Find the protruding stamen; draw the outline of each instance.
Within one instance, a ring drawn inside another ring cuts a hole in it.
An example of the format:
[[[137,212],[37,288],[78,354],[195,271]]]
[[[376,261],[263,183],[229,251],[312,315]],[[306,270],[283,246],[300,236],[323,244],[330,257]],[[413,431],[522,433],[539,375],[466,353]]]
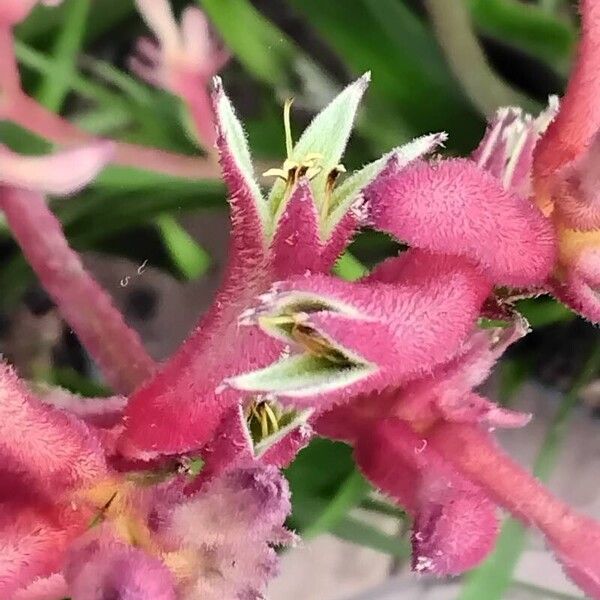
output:
[[[275,432],[279,431],[280,426],[276,415],[273,409],[269,403],[265,401],[263,408],[271,424],[272,431]]]
[[[283,112],[284,114],[285,143],[286,143],[286,155],[288,159],[291,159],[293,148],[293,143],[291,127],[291,107],[293,103],[294,99],[293,98],[289,98],[285,100]]]
[[[288,173],[286,170],[278,168],[272,168],[262,173],[262,177],[280,177],[283,181],[287,182],[288,178]]]
[[[328,175],[326,180],[324,200],[321,209],[321,218],[323,222],[327,218],[331,204],[331,200],[334,188],[339,175],[346,172],[345,167],[341,164],[339,164],[331,170]]]
[[[250,430],[253,435],[259,437],[254,441],[261,441],[278,432],[281,428],[280,421],[281,414],[278,415],[279,411],[276,405],[272,405],[268,400],[255,400],[245,409],[245,416]]]

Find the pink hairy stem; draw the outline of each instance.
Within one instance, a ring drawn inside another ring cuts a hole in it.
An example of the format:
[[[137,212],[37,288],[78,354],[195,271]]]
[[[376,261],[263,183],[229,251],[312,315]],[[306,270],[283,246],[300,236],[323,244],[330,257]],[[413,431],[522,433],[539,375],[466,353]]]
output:
[[[80,129],[60,116],[46,109],[33,99],[23,93],[20,87],[19,76],[14,51],[11,28],[0,28],[0,119],[8,120],[54,143],[69,146],[93,142],[97,140],[94,136]],[[157,172],[178,177],[198,179],[219,178],[219,168],[216,160],[210,156],[206,158],[188,156],[154,148],[119,141],[115,141],[115,150],[113,161],[116,164]],[[212,128],[212,117],[197,117],[203,119],[205,129]]]
[[[428,439],[429,443],[469,479],[484,490],[494,500],[526,524],[538,528],[546,537],[547,541],[568,574],[591,598],[600,598],[600,523],[577,513],[567,504],[554,496],[534,477],[497,447],[490,436],[484,431],[471,425],[441,423]]]
[[[6,187],[0,189],[0,208],[4,211],[9,227],[27,259],[44,287],[56,302],[62,314],[102,370],[111,386],[119,393],[128,394],[154,373],[155,364],[146,352],[136,332],[129,328],[107,294],[86,271],[78,255],[69,247],[59,222],[48,208],[42,194]]]
[[[158,172],[178,177],[198,179],[219,177],[218,165],[214,160],[182,155],[159,149],[119,141],[115,141],[115,150],[113,162],[120,165]],[[61,145],[71,145],[94,142],[97,138],[78,128],[59,116],[46,109],[26,95],[21,93],[16,97],[12,98],[4,112],[4,117],[22,127],[48,140]]]

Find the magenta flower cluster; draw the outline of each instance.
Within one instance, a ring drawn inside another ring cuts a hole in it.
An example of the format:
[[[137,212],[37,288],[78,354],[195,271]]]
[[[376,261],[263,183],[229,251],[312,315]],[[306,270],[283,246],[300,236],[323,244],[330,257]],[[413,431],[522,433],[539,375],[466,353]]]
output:
[[[492,550],[498,530],[498,506],[541,531],[568,575],[591,597],[600,599],[600,524],[573,511],[501,451],[492,437],[494,427],[524,427],[532,417],[500,407],[476,391],[506,348],[529,331],[513,302],[524,295],[551,294],[594,323],[600,322],[600,183],[598,179],[600,114],[600,4],[582,0],[583,32],[578,59],[566,95],[535,118],[515,108],[500,109],[471,157],[444,159],[437,154],[446,138],[442,132],[421,137],[345,177],[341,161],[369,74],[347,87],[313,121],[294,145],[286,106],[286,156],[281,166],[266,172],[276,180],[266,197],[256,181],[245,134],[216,74],[228,55],[212,36],[202,12],[189,7],[178,25],[165,0],[137,0],[137,5],[157,40],[141,39],[130,65],[141,77],[185,100],[208,159],[190,163],[161,151],[93,138],[36,104],[21,89],[12,47],[12,27],[27,15],[34,1],[6,0],[0,8],[0,115],[65,147],[52,155],[26,158],[0,146],[0,209],[33,270],[116,392],[112,398],[82,399],[63,390],[32,391],[7,364],[0,363],[0,597],[15,600],[94,600],[111,597],[131,600],[260,599],[277,570],[276,547],[293,544],[297,537],[283,526],[290,509],[289,489],[280,471],[315,434],[348,442],[365,477],[413,516],[413,570],[437,575],[458,574],[478,564]],[[68,244],[44,197],[81,190],[109,161],[178,173],[213,173],[217,157],[230,196],[231,236],[228,267],[213,303],[180,349],[165,364],[157,365]],[[330,272],[361,226],[383,231],[409,247],[356,282],[343,281]]]

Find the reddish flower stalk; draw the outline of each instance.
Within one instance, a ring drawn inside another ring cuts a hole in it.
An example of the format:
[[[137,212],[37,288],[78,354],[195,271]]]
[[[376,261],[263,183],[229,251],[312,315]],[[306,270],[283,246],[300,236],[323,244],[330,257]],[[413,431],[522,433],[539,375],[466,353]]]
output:
[[[580,10],[582,17],[582,30],[577,59],[559,113],[536,148],[533,167],[535,178],[542,181],[546,180],[581,154],[588,148],[592,139],[600,127],[600,103],[598,99],[600,92],[600,4],[595,0],[580,0]]]
[[[12,30],[8,27],[0,25],[0,118],[10,121],[52,142],[66,146],[70,146],[97,142],[96,137],[80,129],[58,115],[48,110],[33,99],[22,92],[13,45]],[[142,146],[124,142],[114,141],[115,149],[112,161],[116,164],[192,179],[216,178],[219,172],[216,162],[210,158],[191,157],[155,148]]]
[[[112,163],[189,179],[201,179],[216,178],[219,172],[217,163],[212,160],[178,154],[156,148],[118,141],[113,142],[115,148]],[[3,112],[4,117],[27,130],[59,145],[68,146],[98,142],[97,138],[80,129],[61,117],[43,107],[33,99],[23,94],[9,99]]]
[[[137,334],[125,324],[122,316],[106,293],[86,271],[78,255],[69,247],[59,222],[49,210],[41,193],[4,187],[0,191],[0,204],[12,232],[42,284],[58,305],[62,314],[100,367],[110,385],[118,392],[128,393],[151,376],[154,370],[154,363],[145,351]]]
[[[536,527],[544,533],[549,544],[563,565],[567,574],[588,594],[594,598],[600,597],[600,527],[597,521],[578,514],[569,506],[555,497],[527,471],[513,461],[498,448],[487,433],[468,425],[444,423],[437,426],[428,441],[465,475],[484,490],[500,505],[506,508],[525,523]]]
[[[0,24],[0,99],[2,103],[0,106],[0,115],[4,115],[4,110],[2,110],[2,105],[7,103],[8,98],[14,95],[20,91],[20,81],[15,59],[13,45],[11,28],[4,24]]]

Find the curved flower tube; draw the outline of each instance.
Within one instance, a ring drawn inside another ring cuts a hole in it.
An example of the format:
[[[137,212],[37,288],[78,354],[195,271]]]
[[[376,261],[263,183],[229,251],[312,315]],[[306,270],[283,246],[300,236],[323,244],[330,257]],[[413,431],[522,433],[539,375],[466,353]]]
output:
[[[337,257],[329,246],[343,220],[343,214],[352,213],[361,201],[361,190],[372,182],[385,166],[385,160],[369,165],[349,179],[352,188],[341,186],[337,194],[332,181],[350,133],[355,113],[368,81],[367,75],[345,89],[315,120],[294,147],[290,142],[289,154],[267,201],[255,180],[245,135],[219,80],[215,81],[213,101],[217,124],[217,144],[224,179],[229,189],[232,221],[229,262],[224,280],[212,307],[183,346],[158,374],[131,397],[126,412],[126,426],[120,442],[121,451],[129,457],[147,459],[166,453],[171,454],[198,448],[210,442],[225,415],[233,407],[258,401],[222,383],[227,377],[266,366],[276,360],[286,349],[287,344],[265,335],[254,327],[241,327],[245,311],[260,294],[267,294],[274,281],[306,271],[327,273]],[[430,150],[436,141],[409,147],[405,160],[409,161]],[[343,236],[348,242],[358,222],[354,220]],[[330,169],[331,176],[323,177],[322,169]],[[344,206],[346,213],[340,214],[339,206]],[[323,131],[330,132],[326,138],[322,137]],[[298,425],[306,419],[300,415]]]

